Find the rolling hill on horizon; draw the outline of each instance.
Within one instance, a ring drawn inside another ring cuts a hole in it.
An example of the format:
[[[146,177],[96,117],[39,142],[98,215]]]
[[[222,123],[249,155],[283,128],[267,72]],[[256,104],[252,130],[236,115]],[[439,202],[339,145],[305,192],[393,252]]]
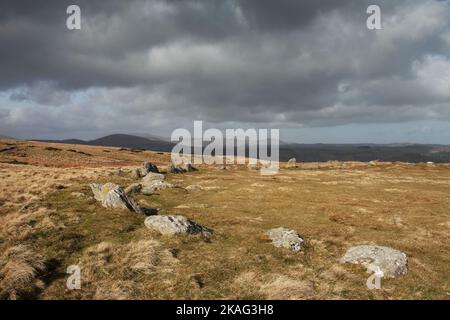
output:
[[[143,149],[150,150],[167,152],[171,151],[174,145],[170,142],[162,140],[152,139],[142,137],[133,135],[123,134],[111,134],[97,139],[89,140],[74,139],[52,140],[37,140],[35,141],[51,142],[73,144],[100,146],[119,147],[135,149]]]
[[[324,162],[333,160],[342,161],[373,161],[371,160],[409,162],[413,163],[426,162],[446,163],[450,162],[450,147],[446,146],[438,145],[414,144],[410,143],[374,144],[370,143],[366,144],[303,144],[282,142],[280,145],[280,161],[286,161],[294,157],[299,161],[308,162]],[[113,134],[87,141],[79,139],[51,140],[35,140],[39,141],[99,146],[120,147],[134,149],[141,149],[165,152],[170,152],[175,144],[166,140],[155,138],[147,138],[139,136],[126,134]]]

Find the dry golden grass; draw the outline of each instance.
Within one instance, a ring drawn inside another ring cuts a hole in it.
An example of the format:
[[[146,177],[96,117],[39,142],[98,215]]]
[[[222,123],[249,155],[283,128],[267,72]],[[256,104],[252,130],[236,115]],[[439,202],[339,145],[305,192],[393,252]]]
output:
[[[188,188],[166,189],[153,196],[135,195],[136,200],[142,205],[161,208],[160,214],[181,214],[215,230],[210,242],[198,237],[167,237],[146,229],[143,223],[145,217],[123,210],[105,209],[93,199],[87,184],[91,182],[115,182],[125,187],[134,181],[129,172],[143,161],[153,161],[161,165],[169,163],[169,156],[150,152],[134,152],[102,147],[75,147],[91,156],[67,151],[75,146],[57,145],[62,151],[45,150],[50,145],[44,143],[14,142],[25,155],[21,160],[32,165],[0,163],[0,249],[3,253],[0,288],[4,298],[79,299],[198,299],[202,298],[273,299],[448,299],[450,292],[450,165],[427,166],[423,164],[381,163],[372,166],[362,163],[301,164],[298,169],[283,169],[276,176],[264,176],[243,166],[227,166],[227,170],[202,166],[199,172],[166,176],[169,182]],[[365,284],[368,275],[363,268],[338,264],[339,260],[349,246],[368,243],[389,246],[405,252],[409,258],[409,273],[397,279],[382,280],[382,290],[370,291]],[[307,248],[299,254],[273,247],[264,235],[268,229],[281,226],[295,229],[307,240]],[[81,265],[82,290],[66,290],[66,267],[73,264]],[[5,266],[10,262],[22,265],[23,273],[13,274]],[[28,256],[5,254],[26,245]],[[0,161],[10,161],[16,155],[1,153]],[[39,257],[36,264],[26,257]]]
[[[92,291],[93,299],[127,299],[132,298],[137,291],[145,289],[145,280],[149,281],[150,276],[169,272],[173,272],[172,266],[176,261],[171,252],[166,249],[161,248],[159,242],[154,240],[141,240],[137,241],[132,241],[123,245],[114,244],[110,242],[102,242],[86,249],[78,263],[82,270],[83,287],[83,291],[87,292]]]
[[[0,297],[9,299],[26,298],[34,297],[39,290],[43,289],[44,285],[42,281],[37,278],[39,272],[43,272],[45,267],[43,258],[24,245],[19,245],[8,248],[0,257]]]

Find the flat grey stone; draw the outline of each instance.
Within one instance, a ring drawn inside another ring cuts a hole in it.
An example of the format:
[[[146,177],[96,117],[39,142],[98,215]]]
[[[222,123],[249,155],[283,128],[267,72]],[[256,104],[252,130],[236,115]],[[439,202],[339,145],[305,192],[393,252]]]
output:
[[[165,180],[165,176],[163,174],[150,172],[148,173],[147,173],[145,177],[142,178],[141,183],[144,184],[149,183],[155,181],[161,181]]]
[[[154,193],[155,191],[160,190],[171,188],[173,188],[176,186],[172,184],[164,181],[153,181],[142,185],[141,193],[145,195],[150,195]]]
[[[157,215],[148,217],[145,221],[145,225],[147,228],[155,230],[165,235],[181,235],[196,234],[200,233],[206,237],[210,237],[212,232],[211,230],[192,221],[183,216],[179,215]]]
[[[368,269],[372,270],[377,267],[383,272],[385,278],[394,278],[407,273],[408,269],[408,260],[406,254],[398,250],[387,247],[375,245],[360,245],[349,248],[340,261],[342,263],[347,263],[360,264]]]
[[[272,244],[277,247],[280,247],[288,249],[294,252],[300,251],[306,242],[294,231],[286,228],[281,227],[279,228],[270,229],[266,234],[272,241]]]

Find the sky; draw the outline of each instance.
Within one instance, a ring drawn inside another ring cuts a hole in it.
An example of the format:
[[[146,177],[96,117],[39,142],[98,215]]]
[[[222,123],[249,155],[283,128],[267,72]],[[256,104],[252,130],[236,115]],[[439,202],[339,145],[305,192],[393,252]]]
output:
[[[193,1],[123,0],[1,0],[0,5],[0,134],[19,138],[54,139],[74,138],[93,139],[111,133],[135,133],[169,136],[175,128],[193,129],[193,120],[202,120],[207,128],[280,128],[282,140],[303,143],[400,143],[405,142],[450,144],[450,0],[220,0]],[[382,30],[370,30],[366,27],[367,7],[373,3],[381,7]],[[81,7],[81,30],[69,30],[66,26],[67,8],[71,3]]]

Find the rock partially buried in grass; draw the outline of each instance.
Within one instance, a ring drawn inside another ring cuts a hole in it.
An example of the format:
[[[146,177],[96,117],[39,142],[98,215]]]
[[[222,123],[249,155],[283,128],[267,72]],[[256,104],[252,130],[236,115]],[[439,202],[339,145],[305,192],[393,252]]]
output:
[[[132,198],[128,196],[124,190],[119,186],[115,184],[111,183],[107,183],[103,185],[94,183],[89,185],[93,193],[96,200],[101,202],[103,207],[108,208],[115,208],[128,209],[133,212],[142,213],[141,209],[139,207]]]
[[[180,167],[183,171],[188,172],[194,172],[199,170],[190,163],[184,163],[186,164],[182,164]]]
[[[160,172],[159,171],[156,165],[152,163],[148,162],[144,162],[142,167],[141,170],[141,175],[144,176],[151,172],[156,173]]]
[[[142,189],[141,192],[145,195],[150,195],[154,193],[155,191],[163,189],[171,188],[175,187],[174,185],[164,181],[165,178],[163,174],[150,172],[141,180]]]
[[[164,189],[173,188],[176,186],[174,185],[164,181],[152,181],[152,182],[145,184],[142,185],[142,188],[141,193],[145,195],[152,195],[155,191]]]
[[[297,162],[296,158],[291,158],[287,163],[287,168],[296,168],[297,166]]]
[[[406,274],[408,270],[408,262],[406,254],[398,250],[387,247],[372,245],[362,245],[349,248],[340,261],[342,263],[347,263],[360,264],[368,269],[372,270],[377,267],[383,272],[385,278],[394,278]]]
[[[190,185],[185,188],[185,189],[189,191],[198,191],[203,190],[203,187],[199,185]]]
[[[124,189],[126,190],[124,190],[127,195],[130,195],[134,193],[139,193],[141,191],[142,187],[143,186],[139,183],[133,183]]]
[[[86,196],[87,195],[81,192],[72,192],[71,194],[73,197],[82,198]]]
[[[165,178],[163,174],[150,172],[148,173],[147,173],[145,177],[142,178],[142,184],[145,185],[146,183],[150,183],[154,181],[163,181]]]
[[[151,216],[147,218],[144,223],[147,228],[155,230],[165,235],[176,235],[201,234],[205,237],[209,238],[213,232],[211,230],[192,221],[183,216],[179,215],[158,215],[156,216]]]
[[[305,244],[304,239],[299,236],[295,231],[285,228],[281,227],[279,228],[270,229],[266,234],[272,241],[272,244],[277,247],[280,247],[288,249],[294,252],[300,251]]]
[[[167,168],[167,172],[170,173],[181,173],[185,172],[185,170],[179,166],[173,165],[175,164],[170,164]]]

